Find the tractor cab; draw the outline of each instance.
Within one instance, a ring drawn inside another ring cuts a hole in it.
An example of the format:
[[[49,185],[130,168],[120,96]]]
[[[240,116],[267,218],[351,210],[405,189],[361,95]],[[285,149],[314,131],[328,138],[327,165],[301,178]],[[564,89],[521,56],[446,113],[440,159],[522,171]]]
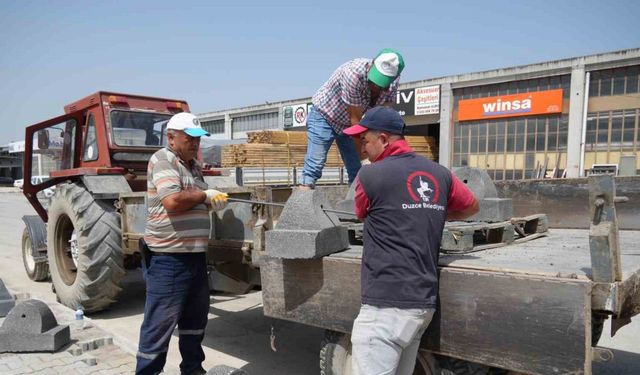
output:
[[[98,92],[66,106],[64,115],[27,127],[25,139],[24,182],[23,192],[43,221],[47,222],[47,212],[36,197],[37,193],[66,180],[76,180],[83,176],[98,175],[123,175],[132,192],[146,190],[146,166],[151,155],[160,148],[166,146],[166,122],[176,113],[189,110],[188,105],[185,101],[106,92]],[[32,181],[31,176],[49,176],[45,181]]]

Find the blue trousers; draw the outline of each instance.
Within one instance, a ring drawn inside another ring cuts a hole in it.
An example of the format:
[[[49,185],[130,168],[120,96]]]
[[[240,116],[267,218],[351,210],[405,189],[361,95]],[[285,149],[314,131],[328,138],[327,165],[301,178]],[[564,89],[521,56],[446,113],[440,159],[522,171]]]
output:
[[[151,258],[150,267],[145,271],[146,287],[146,297],[143,322],[140,331],[140,338],[137,356],[136,374],[160,374],[165,364],[170,339],[177,324],[179,339],[179,348],[182,358],[180,368],[182,373],[189,373],[200,368],[205,358],[201,345],[207,321],[209,308],[209,291],[207,278],[205,253],[156,255]]]
[[[322,175],[322,171],[326,162],[328,152],[334,140],[335,140],[346,169],[348,174],[349,184],[353,182],[360,168],[361,164],[358,151],[356,149],[353,139],[348,135],[336,133],[331,126],[326,120],[316,109],[312,107],[307,118],[307,132],[308,142],[304,165],[300,184],[313,185]]]

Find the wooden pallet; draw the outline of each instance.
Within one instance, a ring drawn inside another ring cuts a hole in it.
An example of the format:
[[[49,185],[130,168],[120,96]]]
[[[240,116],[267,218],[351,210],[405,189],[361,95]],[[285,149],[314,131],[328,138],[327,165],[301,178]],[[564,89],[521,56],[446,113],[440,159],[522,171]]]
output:
[[[546,214],[536,214],[523,217],[516,217],[508,221],[496,223],[474,222],[468,223],[454,222],[446,224],[442,239],[441,250],[443,253],[460,254],[472,252],[504,246],[514,243],[520,243],[548,235],[548,220]]]
[[[511,243],[515,240],[514,235],[514,225],[509,221],[495,223],[477,222],[451,222],[446,224],[443,233],[441,244],[441,252],[456,254],[473,252],[496,247],[504,246]]]

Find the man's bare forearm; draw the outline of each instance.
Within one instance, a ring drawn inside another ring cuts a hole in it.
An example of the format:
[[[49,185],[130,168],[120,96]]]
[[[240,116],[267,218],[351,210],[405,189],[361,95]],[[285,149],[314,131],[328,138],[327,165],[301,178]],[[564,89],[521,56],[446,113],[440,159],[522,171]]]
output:
[[[204,202],[206,198],[206,195],[204,191],[197,189],[191,189],[187,190],[184,190],[170,195],[162,199],[162,203],[167,210],[172,211],[185,211],[189,210],[195,206]]]

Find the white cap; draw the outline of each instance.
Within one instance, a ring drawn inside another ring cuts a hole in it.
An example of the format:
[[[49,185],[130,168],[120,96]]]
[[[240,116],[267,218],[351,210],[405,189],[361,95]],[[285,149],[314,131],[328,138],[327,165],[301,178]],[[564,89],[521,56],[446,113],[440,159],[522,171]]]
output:
[[[200,137],[204,135],[209,136],[210,134],[205,130],[201,126],[199,119],[194,115],[190,113],[182,112],[172,116],[167,125],[167,129],[179,130],[184,132],[188,135],[192,137]]]

